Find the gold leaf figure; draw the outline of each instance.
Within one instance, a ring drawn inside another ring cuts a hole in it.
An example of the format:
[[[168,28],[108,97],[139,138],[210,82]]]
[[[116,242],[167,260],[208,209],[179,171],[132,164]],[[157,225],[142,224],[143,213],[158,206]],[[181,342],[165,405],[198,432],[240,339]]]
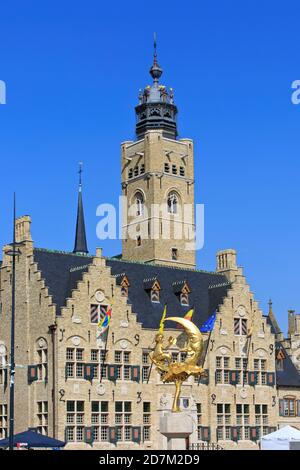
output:
[[[182,325],[184,329],[188,339],[186,347],[180,350],[182,352],[186,352],[187,356],[185,362],[172,362],[172,355],[166,351],[172,345],[176,344],[176,339],[172,337],[169,338],[169,343],[167,348],[163,347],[164,334],[160,333],[156,334],[155,338],[156,346],[154,350],[150,355],[150,359],[156,366],[159,371],[163,373],[162,379],[164,383],[169,383],[174,382],[176,387],[176,391],[174,399],[172,411],[177,412],[181,411],[179,405],[179,401],[183,382],[190,376],[200,377],[204,371],[202,367],[198,365],[203,349],[203,338],[201,333],[197,326],[192,321],[179,317],[170,317],[165,319],[165,321],[174,321]]]

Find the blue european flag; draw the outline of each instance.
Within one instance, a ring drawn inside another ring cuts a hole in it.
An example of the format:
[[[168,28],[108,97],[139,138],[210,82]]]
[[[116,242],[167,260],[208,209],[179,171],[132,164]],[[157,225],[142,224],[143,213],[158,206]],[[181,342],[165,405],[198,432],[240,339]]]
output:
[[[216,312],[214,312],[213,315],[212,314],[206,322],[204,322],[204,323],[200,329],[200,332],[204,333],[213,331],[214,326],[216,321]]]

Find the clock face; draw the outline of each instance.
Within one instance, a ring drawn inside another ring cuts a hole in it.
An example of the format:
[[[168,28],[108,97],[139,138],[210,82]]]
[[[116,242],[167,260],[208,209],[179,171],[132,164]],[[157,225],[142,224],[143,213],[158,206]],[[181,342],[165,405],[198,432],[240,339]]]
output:
[[[105,295],[103,291],[99,290],[95,293],[95,297],[97,301],[97,302],[101,303],[102,302],[105,300]]]

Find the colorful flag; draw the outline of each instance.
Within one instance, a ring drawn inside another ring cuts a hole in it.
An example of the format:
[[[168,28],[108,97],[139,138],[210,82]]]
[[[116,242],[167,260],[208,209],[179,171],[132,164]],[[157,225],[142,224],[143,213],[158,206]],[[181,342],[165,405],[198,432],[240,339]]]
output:
[[[111,320],[112,313],[112,309],[110,307],[106,313],[105,317],[101,320],[99,324],[98,323],[99,334],[103,334],[108,328],[110,324]]]
[[[194,313],[194,308],[190,309],[184,317],[184,319],[189,320],[191,321]]]
[[[216,320],[216,312],[214,312],[202,326],[200,329],[200,332],[204,333],[213,331]]]
[[[164,324],[167,313],[167,305],[165,305],[162,317],[160,323],[159,329],[159,333],[161,333],[161,335],[164,331]]]

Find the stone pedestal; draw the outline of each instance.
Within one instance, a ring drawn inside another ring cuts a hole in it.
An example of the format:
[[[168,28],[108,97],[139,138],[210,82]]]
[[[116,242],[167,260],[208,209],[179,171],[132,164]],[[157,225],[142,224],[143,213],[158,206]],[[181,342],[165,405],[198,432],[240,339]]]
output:
[[[191,416],[183,412],[177,413],[173,413],[171,412],[166,415],[160,418],[160,433],[167,438],[167,448],[162,450],[187,450],[187,441],[189,437],[193,432],[193,421]]]

